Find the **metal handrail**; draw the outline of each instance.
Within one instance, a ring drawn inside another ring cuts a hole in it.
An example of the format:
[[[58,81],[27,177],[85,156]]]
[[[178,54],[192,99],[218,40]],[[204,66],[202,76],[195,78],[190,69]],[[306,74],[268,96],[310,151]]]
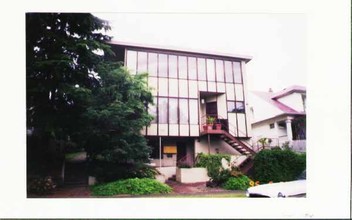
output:
[[[246,137],[247,135],[247,134],[239,129],[237,129],[237,127],[232,124],[229,123],[228,119],[226,119],[220,115],[210,114],[206,114],[201,117],[201,122],[202,124],[206,124],[206,118],[210,116],[215,118],[215,120],[220,120],[218,119],[227,120],[228,124],[228,126],[224,125],[226,124],[221,123],[223,127],[224,126],[229,132],[232,132],[237,133],[234,131],[238,130],[238,132]],[[236,130],[230,130],[230,126],[234,128]],[[204,121],[203,119],[205,119],[205,123]]]

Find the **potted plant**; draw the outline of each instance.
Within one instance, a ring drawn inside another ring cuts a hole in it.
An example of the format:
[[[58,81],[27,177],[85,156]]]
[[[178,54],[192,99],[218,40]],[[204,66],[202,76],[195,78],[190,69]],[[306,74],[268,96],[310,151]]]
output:
[[[210,116],[208,116],[206,121],[207,125],[207,129],[210,130],[212,130],[214,124],[215,118]]]
[[[222,126],[222,125],[219,119],[217,119],[215,124],[216,130],[221,130]]]

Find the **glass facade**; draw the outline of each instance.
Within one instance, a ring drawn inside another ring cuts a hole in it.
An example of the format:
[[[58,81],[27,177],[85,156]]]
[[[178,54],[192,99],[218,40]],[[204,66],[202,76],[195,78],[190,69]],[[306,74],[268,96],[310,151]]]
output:
[[[225,94],[223,112],[234,113],[245,113],[245,102],[242,69],[241,62],[229,58],[204,55],[197,55],[179,52],[171,52],[161,51],[154,49],[149,50],[137,49],[127,49],[125,64],[132,74],[148,72],[149,76],[148,82],[149,86],[153,88],[154,104],[148,107],[148,112],[155,117],[151,123],[156,125],[159,131],[152,134],[156,134],[162,130],[164,134],[170,134],[170,130],[164,133],[165,126],[173,126],[172,128],[179,126],[179,131],[172,131],[172,133],[182,134],[181,130],[187,126],[189,131],[193,125],[200,128],[201,119],[200,110],[200,94],[210,92],[213,94]]]

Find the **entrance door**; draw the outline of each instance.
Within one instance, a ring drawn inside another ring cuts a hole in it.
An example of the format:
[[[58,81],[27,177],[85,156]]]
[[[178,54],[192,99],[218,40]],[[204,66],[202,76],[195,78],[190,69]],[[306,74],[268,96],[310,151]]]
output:
[[[206,103],[206,115],[213,116],[211,117],[216,117],[217,115],[217,102],[210,102]]]
[[[177,142],[177,162],[183,162],[187,160],[186,155],[187,155],[186,144],[185,142]]]

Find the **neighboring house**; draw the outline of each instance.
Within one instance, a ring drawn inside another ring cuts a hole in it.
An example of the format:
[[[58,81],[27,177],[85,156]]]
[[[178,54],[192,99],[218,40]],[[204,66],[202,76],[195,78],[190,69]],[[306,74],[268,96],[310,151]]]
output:
[[[262,138],[266,138],[271,140],[270,146],[279,146],[288,145],[297,151],[305,151],[306,139],[306,88],[301,86],[292,86],[281,91],[275,93],[271,91],[268,92],[250,91],[250,103],[253,138],[252,139],[252,144],[257,147],[263,146],[257,141]]]
[[[256,154],[247,143],[251,136],[251,125],[248,115],[246,75],[245,70],[246,63],[250,61],[251,57],[199,51],[188,51],[179,49],[155,47],[119,42],[112,42],[111,45],[117,56],[117,61],[123,61],[128,70],[133,74],[148,72],[148,84],[152,89],[155,105],[148,106],[148,111],[155,117],[150,126],[142,130],[153,150],[151,155],[152,163],[165,173],[175,174],[177,165],[193,165],[198,153],[227,153],[244,157],[246,161],[250,161],[249,156]],[[206,119],[210,116],[222,125],[222,129],[205,129]],[[251,163],[241,167],[244,172],[248,170]]]

